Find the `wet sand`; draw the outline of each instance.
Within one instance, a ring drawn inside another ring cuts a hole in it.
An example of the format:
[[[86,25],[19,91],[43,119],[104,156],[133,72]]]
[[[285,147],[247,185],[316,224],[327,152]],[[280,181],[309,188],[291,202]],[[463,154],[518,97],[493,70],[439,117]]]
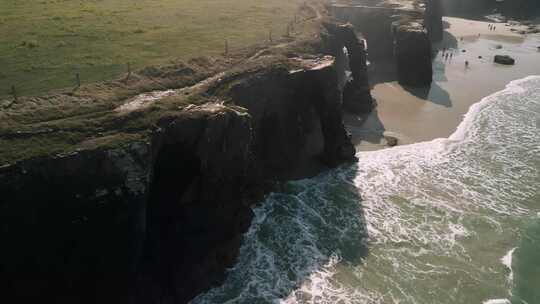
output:
[[[405,88],[394,81],[394,72],[390,66],[376,65],[370,67],[370,74],[373,84],[372,94],[377,101],[378,107],[366,117],[347,115],[344,121],[353,136],[353,140],[358,150],[372,150],[386,147],[385,135],[398,138],[400,145],[446,137],[452,134],[471,105],[479,101],[484,97],[503,89],[508,82],[528,76],[540,74],[540,52],[537,48],[540,44],[540,35],[522,36],[513,32],[503,23],[490,23],[496,25],[497,31],[489,31],[488,22],[476,21],[457,18],[445,18],[446,27],[444,40],[434,47],[441,49],[446,48],[454,55],[446,61],[440,50],[434,61],[434,80],[430,88]],[[498,54],[509,55],[516,59],[515,66],[506,66],[493,63],[493,57]],[[465,68],[465,61],[469,61],[469,67]]]

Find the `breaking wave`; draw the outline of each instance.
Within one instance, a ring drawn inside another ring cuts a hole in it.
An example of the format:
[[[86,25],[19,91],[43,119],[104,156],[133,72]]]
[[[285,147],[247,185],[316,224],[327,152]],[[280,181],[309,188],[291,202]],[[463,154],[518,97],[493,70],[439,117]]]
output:
[[[344,166],[311,179],[287,183],[282,191],[270,195],[255,210],[255,219],[247,234],[236,266],[230,270],[226,282],[195,299],[193,303],[461,303],[527,303],[527,299],[512,296],[512,289],[516,287],[511,259],[522,235],[522,227],[532,220],[538,220],[540,209],[540,76],[531,76],[511,83],[504,90],[487,97],[472,107],[454,134],[447,138],[371,152],[358,152],[359,164]]]

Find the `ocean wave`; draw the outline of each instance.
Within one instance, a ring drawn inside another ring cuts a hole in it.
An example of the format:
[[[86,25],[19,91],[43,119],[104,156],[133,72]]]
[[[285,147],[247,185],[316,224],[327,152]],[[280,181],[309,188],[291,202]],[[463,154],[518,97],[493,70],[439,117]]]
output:
[[[255,219],[245,238],[237,265],[231,269],[224,285],[198,297],[193,303],[491,303],[508,303],[508,281],[513,275],[508,255],[503,266],[500,259],[520,233],[516,228],[526,218],[540,211],[535,198],[540,191],[540,76],[532,76],[511,83],[502,91],[487,97],[471,107],[456,131],[448,138],[377,151],[357,153],[359,164],[339,168],[311,179],[288,183],[284,192],[271,194],[255,211]]]

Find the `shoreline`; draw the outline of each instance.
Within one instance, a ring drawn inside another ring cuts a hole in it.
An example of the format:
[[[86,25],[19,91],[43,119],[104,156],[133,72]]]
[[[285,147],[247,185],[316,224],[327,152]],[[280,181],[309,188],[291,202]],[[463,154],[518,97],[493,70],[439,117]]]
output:
[[[403,145],[432,140],[438,138],[447,138],[456,130],[471,106],[486,97],[504,89],[510,82],[527,76],[540,74],[540,52],[535,48],[540,42],[540,34],[523,36],[516,33],[503,23],[493,23],[449,17],[444,17],[446,27],[443,41],[434,44],[434,49],[438,51],[433,62],[433,82],[430,88],[410,88],[402,86],[394,80],[392,67],[379,64],[370,67],[370,77],[372,81],[372,94],[378,104],[372,113],[363,116],[345,115],[344,122],[352,136],[352,140],[358,151],[367,151],[388,148],[386,136],[398,138],[398,145]],[[493,57],[498,54],[509,55],[516,59],[515,66],[505,66],[493,63]],[[452,58],[445,59],[440,50],[445,47],[452,53]],[[496,24],[497,30],[489,34],[488,24]],[[467,69],[464,65],[465,61],[471,62]]]

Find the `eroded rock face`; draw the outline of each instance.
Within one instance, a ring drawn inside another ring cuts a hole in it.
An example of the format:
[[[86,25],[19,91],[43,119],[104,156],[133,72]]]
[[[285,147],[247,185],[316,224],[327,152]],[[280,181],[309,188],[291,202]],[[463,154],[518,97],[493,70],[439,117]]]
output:
[[[440,0],[431,0],[426,3],[426,10],[422,9],[419,1],[385,1],[381,0],[369,1],[358,1],[338,2],[332,6],[333,14],[342,21],[350,21],[355,27],[360,32],[365,36],[369,45],[369,59],[376,64],[395,61],[397,73],[397,80],[402,84],[412,86],[428,86],[432,81],[431,40],[439,40],[442,36],[442,8]],[[344,99],[355,94],[345,89]]]
[[[405,0],[399,1],[377,0],[354,0],[350,1],[336,1],[331,7],[332,14],[339,20],[345,22],[350,22],[358,32],[362,33],[368,42],[369,46],[369,61],[386,61],[393,57],[394,34],[392,29],[397,22],[404,23],[403,20],[422,20],[424,17],[423,9],[417,7],[418,1],[411,1]]]
[[[185,303],[198,294],[223,281],[226,268],[233,265],[241,244],[241,237],[250,225],[252,214],[250,204],[259,201],[273,182],[306,175],[290,176],[295,166],[308,158],[320,165],[316,170],[354,159],[355,150],[341,120],[341,102],[333,56],[307,56],[289,59],[275,65],[260,65],[260,69],[231,77],[232,82],[222,81],[223,95],[215,93],[215,98],[228,97],[227,106],[220,99],[198,106],[190,105],[161,117],[145,138],[122,145],[95,148],[49,158],[31,159],[0,168],[1,222],[0,236],[3,241],[3,249],[0,253],[0,268],[9,281],[2,285],[6,298],[15,298],[22,302],[34,302],[45,299],[60,303]]]
[[[364,41],[358,38],[353,26],[350,24],[325,23],[324,25],[329,35],[324,36],[326,45],[328,46],[329,52],[337,56],[346,48],[349,66],[351,74],[351,78],[346,80],[343,90],[343,108],[354,113],[367,113],[373,108],[374,104],[370,91],[367,68],[367,56],[366,47]]]
[[[126,146],[108,150],[85,151],[51,159],[35,159],[0,169],[0,208],[0,236],[3,244],[0,253],[0,269],[6,282],[2,284],[4,299],[17,299],[17,303],[29,303],[45,299],[60,303],[70,303],[127,302],[131,277],[135,272],[144,239],[145,199],[147,191],[150,156],[149,146],[144,143],[134,143]]]
[[[147,204],[146,239],[135,298],[137,303],[185,303],[201,292],[224,280],[224,270],[233,265],[241,242],[241,234],[248,229],[253,214],[248,204],[246,187],[252,182],[249,169],[252,164],[252,156],[250,148],[252,137],[250,116],[232,108],[214,104],[190,107],[177,116],[164,118],[160,121],[152,142],[153,156],[153,169]]]
[[[247,109],[253,118],[254,138],[254,151],[262,177],[269,178],[287,179],[290,172],[295,171],[292,165],[309,158],[330,166],[354,159],[354,149],[342,123],[340,95],[337,83],[337,75],[334,65],[334,58],[329,56],[321,58],[293,58],[294,66],[290,68],[278,67],[253,73],[232,85],[229,94],[231,102]]]
[[[424,18],[424,23],[427,30],[429,36],[432,41],[438,41],[442,40],[443,36],[443,19],[442,21],[443,13],[443,6],[441,0],[426,0],[426,6]]]
[[[241,242],[241,235],[249,226],[252,214],[248,204],[261,182],[251,175],[250,167],[254,165],[251,149],[252,141],[251,117],[244,110],[213,104],[191,106],[175,115],[162,118],[148,143],[141,142],[109,149],[83,151],[70,155],[26,161],[0,169],[1,217],[3,249],[0,253],[0,268],[8,280],[4,297],[17,299],[22,303],[46,299],[62,303],[185,303],[202,291],[220,282],[224,277],[225,269],[233,265]]]
[[[398,80],[400,84],[417,87],[427,86],[431,84],[432,80],[432,53],[431,42],[425,29],[419,23],[411,23],[396,27],[395,34],[395,48],[396,64],[398,76]]]

